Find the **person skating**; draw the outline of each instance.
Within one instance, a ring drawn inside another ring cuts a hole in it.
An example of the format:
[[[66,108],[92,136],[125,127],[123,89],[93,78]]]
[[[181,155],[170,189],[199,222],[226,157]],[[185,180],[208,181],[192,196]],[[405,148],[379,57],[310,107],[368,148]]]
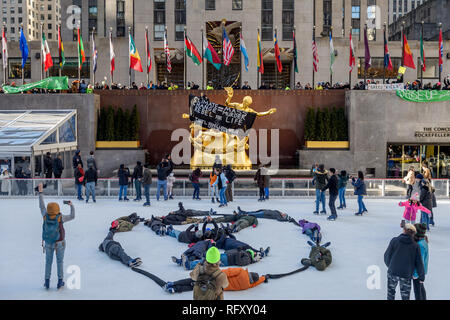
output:
[[[168,177],[167,180],[167,190],[169,199],[174,199],[173,194],[173,187],[176,180],[176,179],[173,172],[171,172]]]
[[[269,169],[268,166],[265,166],[264,169],[265,169],[265,173],[264,177],[265,181],[264,182],[265,186],[264,191],[265,196],[265,200],[269,200],[270,192],[270,181],[271,177],[269,173]]]
[[[92,195],[92,199],[95,204],[96,202],[95,192],[95,188],[97,185],[97,178],[98,180],[97,170],[95,170],[94,166],[90,166],[88,170],[86,171],[85,175],[85,179],[86,185],[85,183],[86,203],[90,202],[89,201],[90,195]]]
[[[228,181],[226,177],[221,168],[216,168],[215,171],[216,171],[217,179],[214,183],[213,186],[217,185],[217,187],[219,191],[220,199],[220,203],[219,207],[222,207],[227,206],[227,201],[225,196],[225,192],[227,187]]]
[[[316,193],[316,208],[314,212],[312,213],[317,214],[319,214],[319,208],[321,202],[322,205],[322,211],[320,211],[321,214],[326,214],[325,202],[326,202],[325,192],[321,190],[327,185],[328,179],[328,172],[324,169],[324,165],[320,164],[318,168],[318,169],[313,172],[313,184],[315,185]]]
[[[71,221],[75,218],[75,209],[71,201],[67,203],[70,207],[70,215],[65,215],[61,214],[59,205],[52,201],[45,206],[42,191],[43,193],[43,185],[41,182],[38,186],[39,200],[39,206],[41,214],[43,218],[42,239],[46,256],[45,269],[45,278],[44,287],[49,290],[52,265],[54,253],[56,253],[57,269],[58,280],[57,287],[59,289],[64,286],[64,270],[63,266],[65,249],[66,245],[64,223]]]
[[[422,261],[424,265],[424,274],[427,275],[429,256],[428,243],[428,239],[426,235],[426,224],[415,224],[416,230],[417,231],[414,238],[415,242],[417,242],[420,248],[421,255]],[[424,282],[419,279],[419,275],[417,271],[418,270],[414,270],[413,279],[413,285],[415,296],[415,300],[426,300],[426,291],[424,286]]]
[[[225,192],[227,203],[233,201],[232,183],[236,178],[236,174],[234,170],[232,169],[231,165],[226,165],[224,168],[224,173],[229,183],[227,184],[227,188]]]
[[[299,221],[299,225],[302,229],[302,233],[308,236],[314,243],[319,244],[320,244],[322,236],[320,231],[320,227],[317,223],[313,223],[308,221],[304,219],[303,219]]]
[[[93,167],[95,171],[97,171],[98,174],[98,169],[94,155],[94,151],[90,151],[90,153],[89,157],[86,162],[88,168]]]
[[[422,206],[420,202],[418,200],[418,195],[417,193],[413,195],[412,195],[409,200],[402,202],[398,203],[400,207],[405,207],[403,215],[404,220],[405,218],[405,223],[415,224],[417,211],[420,210],[429,214],[432,212],[426,208],[427,207]]]
[[[218,197],[219,197],[217,186],[217,185],[214,184],[218,177],[216,174],[214,168],[210,174],[209,183],[210,192],[212,199],[211,197],[211,202],[215,204],[216,198],[218,203],[220,201]]]
[[[220,252],[216,247],[212,247],[207,251],[206,260],[203,264],[198,264],[190,274],[191,279],[195,282],[194,286],[193,295],[194,300],[223,300],[223,289],[228,287],[229,283],[226,274],[221,271],[219,267],[220,259]]]
[[[416,228],[410,224],[406,224],[403,229],[403,233],[399,236],[392,239],[384,255],[384,261],[388,269],[387,276],[388,280],[387,289],[387,300],[394,300],[397,284],[400,283],[400,289],[402,300],[409,300],[411,289],[411,281],[414,271],[417,270],[418,278],[422,283],[425,279],[425,274],[423,262],[421,256],[420,246],[415,242],[413,238],[416,233]]]
[[[152,181],[152,173],[148,164],[145,164],[144,167],[143,174],[143,178],[142,182],[144,189],[144,195],[146,199],[146,202],[142,205],[145,207],[147,207],[151,205],[150,198],[150,189]]]
[[[84,185],[85,181],[85,173],[83,169],[81,164],[79,163],[77,168],[74,171],[75,184],[77,192],[77,199],[81,201],[83,201],[84,200],[82,196],[82,186]]]
[[[425,223],[427,226],[427,230],[429,230],[430,218],[431,214],[431,218],[433,215],[433,210],[432,212],[433,206],[432,199],[431,186],[429,180],[425,179],[421,174],[418,174],[415,178],[419,180],[419,183],[420,193],[419,200],[423,207],[427,208],[430,212],[430,214],[425,213],[427,212],[421,211],[421,214],[420,223]]]
[[[412,193],[414,184],[415,184],[415,170],[414,166],[411,166],[408,171],[407,175],[404,177],[403,182],[404,183],[407,185],[407,199],[411,198]]]
[[[358,212],[354,214],[356,215],[360,215],[361,217],[364,212],[368,212],[363,201],[363,197],[367,194],[366,187],[364,180],[364,176],[362,172],[363,171],[358,171],[358,178],[352,177],[352,184],[354,187],[354,194],[357,195],[358,203]]]
[[[190,180],[193,186],[194,190],[193,195],[193,199],[196,200],[201,200],[199,196],[200,192],[200,182],[199,180],[202,175],[203,175],[202,171],[198,168],[197,168],[191,173],[190,178]]]
[[[278,210],[265,209],[261,209],[254,211],[246,211],[242,210],[238,205],[237,210],[238,208],[238,214],[241,215],[250,215],[254,216],[258,218],[271,219],[276,220],[282,222],[289,222],[293,223],[298,226],[298,222],[287,214]]]
[[[338,188],[340,205],[339,206],[337,209],[342,209],[346,208],[346,201],[345,197],[346,189],[349,178],[347,174],[346,170],[341,170],[340,174],[338,174]]]
[[[261,164],[256,172],[254,179],[259,189],[259,197],[258,201],[264,201],[265,199],[265,190],[264,190],[266,186],[265,183],[264,167]]]
[[[130,174],[129,169],[125,168],[125,164],[121,164],[118,171],[119,185],[119,201],[130,201],[127,197],[127,192]],[[122,195],[124,196],[122,199]]]
[[[134,183],[136,192],[136,197],[133,201],[138,201],[142,200],[142,185],[143,173],[143,169],[142,165],[140,161],[137,161],[137,163],[133,170],[132,179],[131,183],[133,184],[134,179]]]
[[[125,265],[129,267],[137,267],[142,264],[142,260],[139,258],[132,258],[126,254],[120,243],[114,240],[114,234],[118,231],[119,225],[118,221],[113,221],[110,228],[107,236],[99,246],[99,251],[104,252],[112,259],[122,262]]]
[[[320,191],[325,192],[325,190],[329,189],[329,206],[331,213],[331,215],[326,219],[332,221],[336,220],[337,216],[337,213],[335,203],[339,193],[338,188],[338,179],[335,174],[336,170],[334,168],[330,168],[330,170],[329,170],[331,174],[328,180],[328,181],[327,185]]]

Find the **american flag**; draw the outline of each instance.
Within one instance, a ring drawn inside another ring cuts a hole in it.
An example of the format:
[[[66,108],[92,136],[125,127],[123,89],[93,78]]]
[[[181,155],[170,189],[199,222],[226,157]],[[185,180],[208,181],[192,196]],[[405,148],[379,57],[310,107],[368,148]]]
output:
[[[313,62],[314,72],[317,72],[318,70],[318,62],[319,64],[318,52],[316,43],[314,35],[313,36],[312,44]]]
[[[165,32],[164,35],[164,50],[166,57],[167,70],[170,74],[172,69],[171,65],[170,56],[170,51],[167,40],[167,32]]]
[[[223,31],[223,61],[224,65],[228,66],[231,62],[232,57],[234,53],[234,49],[228,36],[226,32],[225,27],[222,27]]]

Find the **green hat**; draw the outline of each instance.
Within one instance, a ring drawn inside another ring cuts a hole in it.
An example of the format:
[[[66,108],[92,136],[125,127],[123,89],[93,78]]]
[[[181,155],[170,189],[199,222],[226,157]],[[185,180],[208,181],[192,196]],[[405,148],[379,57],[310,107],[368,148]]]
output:
[[[214,264],[219,262],[220,260],[220,253],[216,246],[215,248],[214,246],[210,248],[209,248],[206,254],[206,261],[211,264]]]
[[[252,260],[254,260],[255,254],[253,250],[249,249],[245,250],[248,252],[249,252],[252,258]]]

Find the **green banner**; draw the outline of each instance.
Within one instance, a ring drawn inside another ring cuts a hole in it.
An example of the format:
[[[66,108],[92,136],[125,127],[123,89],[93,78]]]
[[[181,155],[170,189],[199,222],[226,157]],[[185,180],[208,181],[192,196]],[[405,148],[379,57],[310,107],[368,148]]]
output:
[[[439,90],[421,90],[417,91],[413,90],[397,90],[396,95],[404,100],[415,102],[437,102],[450,101],[450,90],[437,91]]]
[[[35,89],[62,90],[69,90],[68,81],[68,76],[62,77],[51,77],[35,82],[19,86],[3,86],[4,92],[10,94],[19,93]]]

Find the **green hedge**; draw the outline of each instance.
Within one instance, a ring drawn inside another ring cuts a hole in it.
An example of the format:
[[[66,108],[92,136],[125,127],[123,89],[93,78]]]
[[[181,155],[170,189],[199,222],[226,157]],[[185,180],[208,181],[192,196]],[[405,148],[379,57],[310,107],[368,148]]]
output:
[[[97,124],[97,141],[139,141],[139,113],[135,104],[131,113],[128,109],[124,112],[122,108],[120,107],[115,111],[111,105],[107,108],[101,108],[98,118]]]
[[[308,108],[305,123],[305,134],[304,132],[305,141],[348,141],[348,126],[344,107],[338,108],[334,107],[331,109],[327,108],[319,109],[321,108],[315,109],[311,107]]]

